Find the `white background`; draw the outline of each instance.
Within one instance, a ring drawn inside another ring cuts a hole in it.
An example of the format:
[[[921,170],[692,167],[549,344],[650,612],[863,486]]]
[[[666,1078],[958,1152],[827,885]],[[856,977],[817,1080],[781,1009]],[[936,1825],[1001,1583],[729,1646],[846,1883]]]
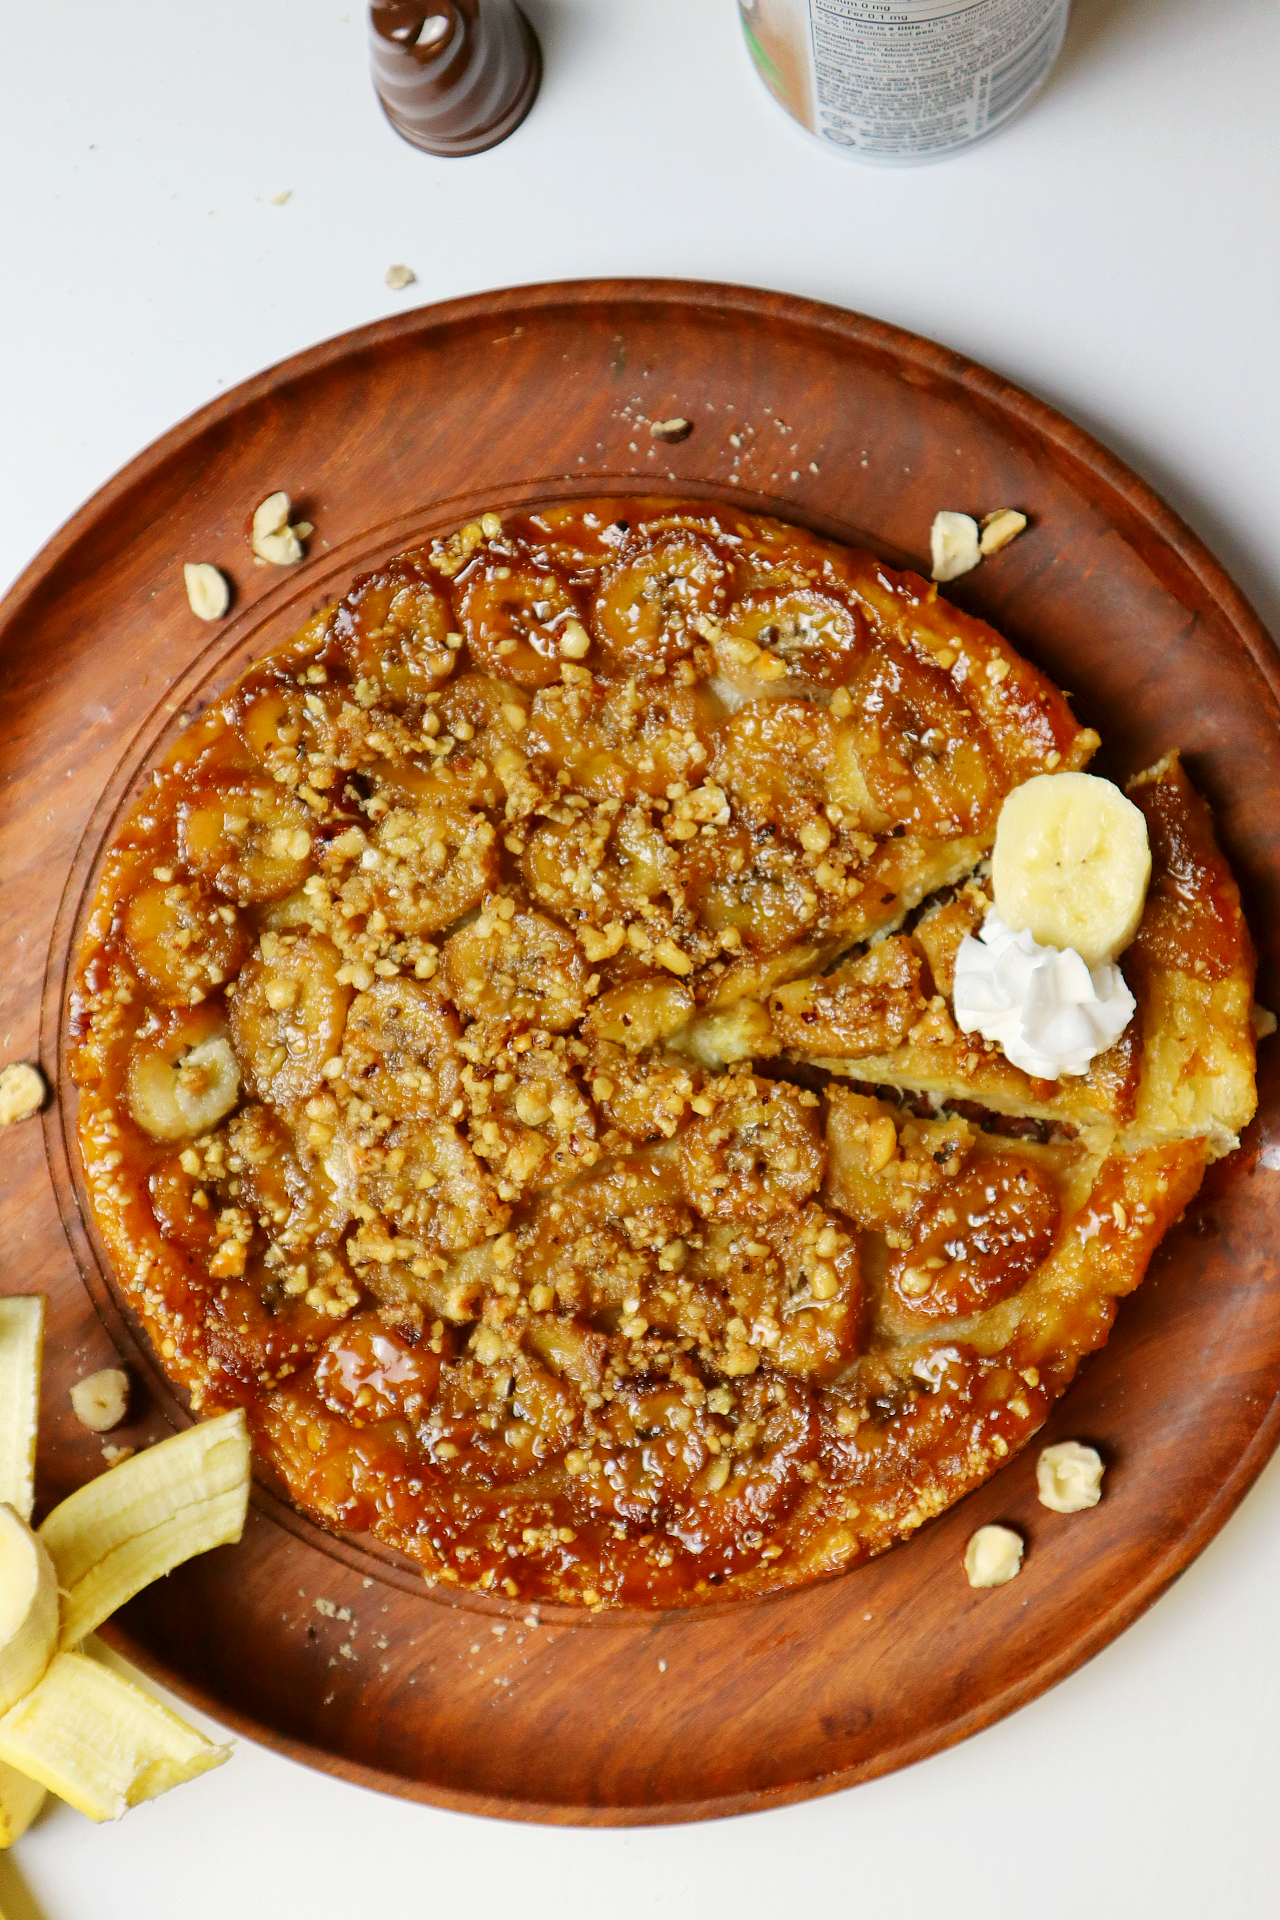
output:
[[[595,274],[681,275],[775,286],[865,310],[952,344],[1044,396],[1100,435],[1171,500],[1233,572],[1274,632],[1280,630],[1280,115],[1280,7],[1275,0],[1078,0],[1064,53],[1046,91],[1024,120],[968,155],[922,170],[880,172],[826,153],[791,126],[760,89],[741,48],[733,0],[527,0],[546,50],[546,82],[531,119],[504,147],[467,161],[435,162],[398,142],[373,105],[358,0],[66,0],[56,9],[10,0],[0,19],[0,583],[7,584],[78,503],[173,421],[257,369],[324,337],[405,306],[505,284]],[[1042,1701],[958,1749],[889,1779],[795,1809],[709,1826],[609,1834],[484,1824],[347,1788],[241,1742],[232,1764],[105,1830],[57,1807],[0,1862],[0,1904],[8,1920],[120,1920],[176,1907],[186,1919],[360,1920],[367,1914],[569,1917],[595,1906],[616,1917],[810,1911],[977,1920],[1023,1908],[1046,1920],[1273,1914],[1280,1905],[1280,1466],[1273,1464],[1234,1520],[1167,1598],[1105,1654]],[[413,266],[418,284],[394,296],[382,282],[393,260]]]

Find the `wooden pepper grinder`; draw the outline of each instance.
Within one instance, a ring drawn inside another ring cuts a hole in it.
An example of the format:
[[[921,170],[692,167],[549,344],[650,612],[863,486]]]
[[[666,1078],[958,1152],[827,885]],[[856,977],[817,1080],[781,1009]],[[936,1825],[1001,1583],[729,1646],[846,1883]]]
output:
[[[370,7],[370,35],[373,81],[382,107],[395,130],[417,148],[445,158],[480,152],[503,141],[525,118],[537,94],[542,72],[541,44],[514,0],[376,0]]]

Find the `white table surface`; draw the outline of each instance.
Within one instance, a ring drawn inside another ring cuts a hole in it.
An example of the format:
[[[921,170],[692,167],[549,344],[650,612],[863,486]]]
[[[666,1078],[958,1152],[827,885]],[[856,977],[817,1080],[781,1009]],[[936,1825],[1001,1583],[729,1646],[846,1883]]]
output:
[[[1044,396],[1100,435],[1173,502],[1280,632],[1280,116],[1280,9],[1275,0],[1078,0],[1065,51],[1046,92],[1022,122],[967,155],[927,169],[882,172],[829,155],[792,128],[759,88],[741,48],[733,0],[527,0],[547,57],[535,113],[505,146],[465,162],[423,158],[391,135],[370,95],[359,0],[69,0],[57,10],[11,3],[0,18],[0,582],[8,583],[78,503],[169,424],[256,370],[315,341],[412,303],[558,276],[654,274],[755,282],[859,308],[952,344]],[[612,1833],[547,1830],[474,1820],[365,1793],[240,1742],[231,1765],[101,1830],[58,1805],[0,1863],[0,1904],[8,1920],[119,1920],[177,1909],[185,1920],[343,1920],[367,1914],[563,1917],[599,1904],[617,1918],[772,1910],[984,1919],[1025,1906],[1045,1920],[1276,1912],[1280,1851],[1276,1798],[1280,1733],[1280,1465],[1273,1463],[1230,1524],[1168,1596],[1103,1655],[1048,1696],[958,1749],[866,1787],[783,1811],[702,1826]],[[415,268],[418,284],[392,295],[382,277],[399,260]]]

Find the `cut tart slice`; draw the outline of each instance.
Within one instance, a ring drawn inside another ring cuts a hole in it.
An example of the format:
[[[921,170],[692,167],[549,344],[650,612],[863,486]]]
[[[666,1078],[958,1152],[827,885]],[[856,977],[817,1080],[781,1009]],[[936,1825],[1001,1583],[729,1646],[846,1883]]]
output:
[[[1215,841],[1210,811],[1172,754],[1131,782],[1128,792],[1147,818],[1154,868],[1138,933],[1123,957],[1123,969],[1137,1001],[1138,1016],[1115,1044],[1092,1062],[1086,1074],[1054,1081],[1034,1079],[1010,1062],[995,1044],[957,1030],[952,1014],[955,960],[964,935],[976,933],[992,904],[982,882],[970,881],[950,901],[926,911],[910,934],[889,938],[837,969],[780,986],[768,1001],[774,1037],[787,1056],[848,1079],[925,1094],[938,1103],[969,1102],[1000,1115],[1134,1130],[1134,1139],[1207,1138],[1211,1159],[1231,1150],[1255,1110],[1255,1039],[1251,1018],[1256,960],[1235,883]]]

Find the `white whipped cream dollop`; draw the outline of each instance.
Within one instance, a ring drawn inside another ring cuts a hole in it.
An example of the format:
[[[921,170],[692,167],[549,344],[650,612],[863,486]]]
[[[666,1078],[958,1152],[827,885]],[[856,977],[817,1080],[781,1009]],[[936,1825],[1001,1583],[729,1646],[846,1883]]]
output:
[[[957,1026],[965,1033],[977,1032],[999,1046],[1011,1062],[1033,1077],[1052,1080],[1085,1074],[1092,1059],[1117,1041],[1135,1013],[1135,1002],[1117,965],[1106,961],[1090,969],[1077,951],[1038,945],[1029,931],[1015,932],[992,910],[977,936],[965,935],[955,967],[954,1009]]]

